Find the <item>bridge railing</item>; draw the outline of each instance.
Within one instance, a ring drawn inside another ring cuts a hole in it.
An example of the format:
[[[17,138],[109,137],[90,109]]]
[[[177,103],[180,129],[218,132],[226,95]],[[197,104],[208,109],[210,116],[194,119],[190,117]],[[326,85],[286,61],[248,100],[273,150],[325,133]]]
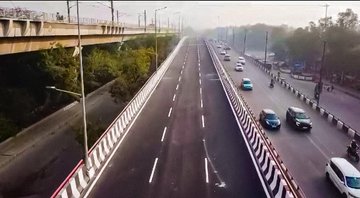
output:
[[[256,159],[257,165],[261,171],[271,197],[286,197],[290,198],[294,197],[298,198],[305,197],[305,195],[297,184],[280,158],[280,157],[262,129],[261,125],[257,122],[255,116],[240,93],[234,82],[224,67],[216,54],[214,47],[206,41],[205,41],[212,59],[215,67],[218,73],[226,94],[232,107],[243,136],[251,149],[251,154]]]
[[[91,184],[94,179],[107,162],[112,153],[116,151],[116,149],[121,143],[129,131],[136,118],[139,114],[167,70],[186,38],[184,37],[166,59],[147,81],[134,97],[117,117],[110,125],[89,151],[89,161],[90,169],[86,170],[83,160],[81,160],[59,187],[56,190],[51,197],[53,198],[78,197],[83,194],[85,189]],[[84,173],[88,172],[88,174]]]
[[[30,20],[39,21],[54,22],[73,23],[77,23],[77,17],[73,16],[70,16],[70,22],[67,16],[61,15],[60,16],[54,13],[39,12],[37,11],[29,10],[25,8],[15,7],[17,8],[12,8],[0,7],[0,18],[17,19]],[[79,20],[80,23],[89,25],[92,24],[112,24],[112,21],[93,18],[90,18],[80,17]],[[114,21],[114,25],[120,25],[125,26],[125,25],[137,27],[135,24],[126,24],[123,22],[118,22],[120,23]]]

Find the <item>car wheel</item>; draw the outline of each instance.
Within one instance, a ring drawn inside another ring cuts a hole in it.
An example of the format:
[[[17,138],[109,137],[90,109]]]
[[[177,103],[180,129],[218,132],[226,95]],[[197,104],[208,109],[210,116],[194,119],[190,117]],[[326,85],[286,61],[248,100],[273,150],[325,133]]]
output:
[[[347,196],[345,192],[343,194],[342,192],[342,197],[347,198]]]

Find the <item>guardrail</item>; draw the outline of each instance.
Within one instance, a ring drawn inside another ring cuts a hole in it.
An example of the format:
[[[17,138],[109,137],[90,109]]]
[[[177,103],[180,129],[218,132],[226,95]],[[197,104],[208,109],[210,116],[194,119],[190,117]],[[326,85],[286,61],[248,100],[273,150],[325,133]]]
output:
[[[298,90],[293,87],[282,78],[280,78],[269,70],[264,67],[261,63],[251,57],[247,56],[244,57],[253,62],[253,63],[272,77],[277,81],[285,88],[290,91],[298,98],[305,103],[310,106],[315,110],[320,113],[320,115],[324,117],[331,123],[343,132],[359,141],[360,141],[360,136],[359,132],[352,128],[341,120],[320,106],[318,106],[316,101],[306,97],[305,94],[302,93]]]
[[[248,142],[252,150],[252,154],[256,160],[258,166],[262,173],[263,178],[266,182],[266,184],[272,197],[297,197],[295,198],[306,197],[291,175],[273,146],[262,129],[261,125],[256,120],[255,116],[243,98],[240,94],[233,81],[217,56],[212,45],[205,41],[212,59],[226,94],[232,106],[235,117],[241,124],[242,132],[246,137],[245,141]]]
[[[54,198],[80,197],[83,192],[96,177],[96,175],[107,161],[109,156],[115,151],[114,149],[120,144],[127,134],[135,119],[140,113],[165,73],[179,50],[183,43],[187,37],[183,37],[164,62],[160,66],[158,70],[152,75],[138,92],[106,130],[88,152],[90,169],[86,170],[83,160],[81,160],[59,187],[55,191],[51,197]]]

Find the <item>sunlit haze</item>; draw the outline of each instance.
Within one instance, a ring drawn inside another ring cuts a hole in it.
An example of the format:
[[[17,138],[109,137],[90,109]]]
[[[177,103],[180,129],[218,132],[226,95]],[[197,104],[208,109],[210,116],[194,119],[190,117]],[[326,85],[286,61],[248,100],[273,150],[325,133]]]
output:
[[[167,9],[158,12],[162,25],[166,26],[168,18],[171,24],[177,24],[180,11],[184,21],[184,26],[190,26],[196,30],[211,28],[218,26],[237,26],[250,24],[263,23],[270,25],[279,25],[284,24],[295,27],[304,27],[311,21],[315,21],[325,16],[325,4],[329,4],[328,11],[328,15],[336,19],[338,13],[346,10],[346,8],[350,8],[356,13],[360,13],[360,2],[352,1],[336,2],[332,1],[328,2],[324,1],[253,1],[238,1],[234,2],[224,1],[182,1],[173,1],[169,2],[161,1],[114,1],[114,9],[119,11],[120,15],[119,20],[124,22],[137,24],[138,20],[138,14],[146,10],[148,15],[148,24],[154,17],[154,10],[162,7],[167,6]],[[67,15],[67,8],[66,1],[58,1],[54,2],[48,1],[41,2],[31,1],[1,1],[0,7],[20,7],[32,10],[53,13],[59,12],[63,15]],[[81,17],[85,17],[111,20],[110,1],[80,1],[80,13]],[[71,11],[71,15],[75,16],[76,12],[75,1],[70,1]]]

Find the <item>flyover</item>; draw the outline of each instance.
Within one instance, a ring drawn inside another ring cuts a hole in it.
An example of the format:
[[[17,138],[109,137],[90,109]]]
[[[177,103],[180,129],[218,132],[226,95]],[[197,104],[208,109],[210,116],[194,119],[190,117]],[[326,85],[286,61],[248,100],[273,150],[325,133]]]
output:
[[[78,27],[77,23],[70,23],[59,21],[49,21],[24,19],[0,18],[0,55],[34,51],[56,47],[57,43],[65,47],[74,47],[78,45]],[[80,24],[81,39],[82,45],[88,45],[109,43],[120,42],[134,38],[137,36],[154,34],[155,29],[151,26],[143,27],[145,26],[139,27],[137,25],[125,24],[116,24],[106,22],[108,23],[88,24],[86,23]],[[160,28],[156,36],[162,36],[176,33],[174,29]]]

